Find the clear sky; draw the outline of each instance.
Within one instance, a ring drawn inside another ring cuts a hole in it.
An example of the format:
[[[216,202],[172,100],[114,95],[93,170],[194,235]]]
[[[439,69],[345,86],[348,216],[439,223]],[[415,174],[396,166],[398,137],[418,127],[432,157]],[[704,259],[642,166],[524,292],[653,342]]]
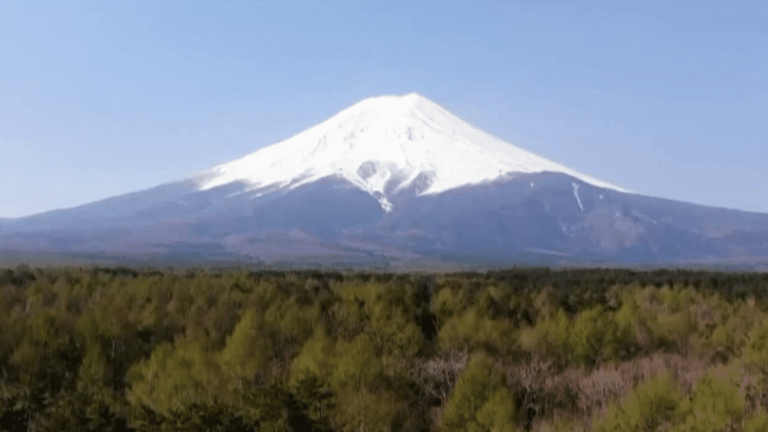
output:
[[[507,141],[582,172],[644,194],[768,213],[768,7],[766,2],[652,1],[648,2],[586,1],[206,1],[202,0],[62,1],[0,1],[0,217],[17,217],[56,208],[68,207],[181,179],[292,136],[366,97],[418,92],[472,124]]]

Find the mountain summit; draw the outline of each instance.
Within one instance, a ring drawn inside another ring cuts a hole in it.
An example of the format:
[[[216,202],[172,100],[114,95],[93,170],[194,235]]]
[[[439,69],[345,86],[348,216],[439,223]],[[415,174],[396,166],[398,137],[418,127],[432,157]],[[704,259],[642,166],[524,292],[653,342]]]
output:
[[[282,142],[262,149],[237,160],[220,165],[194,178],[202,191],[233,182],[245,182],[250,190],[292,189],[330,176],[340,176],[377,199],[385,211],[392,209],[391,196],[412,187],[418,195],[431,195],[466,186],[480,184],[523,173],[556,172],[568,175],[593,185],[623,191],[615,186],[577,172],[505,142],[473,127],[423,96],[413,93],[405,96],[383,96],[364,100],[342,111],[328,120]]]
[[[13,220],[0,220],[0,265],[4,256],[49,256],[53,253],[79,257],[157,259],[164,262],[226,260],[303,263],[360,263],[398,266],[417,262],[444,263],[568,265],[581,264],[636,264],[677,265],[689,263],[768,264],[768,215],[721,209],[639,195],[575,171],[503,141],[477,129],[422,96],[411,94],[404,96],[384,96],[364,100],[298,135],[187,179],[69,209],[54,211]]]

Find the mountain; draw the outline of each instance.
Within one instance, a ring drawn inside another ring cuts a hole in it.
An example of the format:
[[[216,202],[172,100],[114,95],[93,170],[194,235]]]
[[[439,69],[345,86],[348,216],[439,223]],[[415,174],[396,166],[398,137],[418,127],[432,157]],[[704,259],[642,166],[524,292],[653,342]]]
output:
[[[400,97],[388,96],[368,99],[287,140],[210,169],[191,178],[65,210],[58,210],[0,223],[0,252],[91,254],[125,257],[177,257],[183,260],[243,260],[354,263],[454,262],[501,265],[518,264],[615,264],[754,263],[768,258],[768,215],[709,207],[644,196],[567,168],[480,131],[422,96],[412,94]]]
[[[292,189],[332,176],[340,177],[376,198],[386,212],[391,210],[390,197],[412,186],[418,194],[432,195],[469,185],[492,181],[510,174],[550,171],[564,173],[601,187],[618,188],[576,172],[504,142],[474,128],[427,99],[416,94],[401,97],[387,96],[365,100],[340,113],[329,120],[283,142],[214,168],[197,177],[198,184],[205,190],[234,182],[248,183],[250,190]]]

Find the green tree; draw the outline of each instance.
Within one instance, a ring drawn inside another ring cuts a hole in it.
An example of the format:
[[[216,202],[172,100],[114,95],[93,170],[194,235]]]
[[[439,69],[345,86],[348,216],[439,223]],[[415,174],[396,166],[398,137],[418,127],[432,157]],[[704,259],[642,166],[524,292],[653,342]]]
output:
[[[259,375],[265,375],[273,357],[273,347],[272,336],[266,327],[263,316],[252,309],[248,309],[238,323],[233,332],[227,339],[225,347],[221,353],[219,359],[222,368],[224,372],[236,386],[236,392],[243,392],[247,383],[252,382]]]
[[[314,430],[321,431],[327,431],[332,429],[331,422],[331,416],[336,406],[336,399],[334,394],[329,388],[324,381],[314,375],[309,374],[299,379],[294,388],[294,393],[295,397],[299,402],[302,411],[308,420],[312,423]]]
[[[761,403],[765,393],[765,389],[768,385],[768,318],[764,317],[755,327],[748,332],[746,345],[744,352],[743,359],[746,367],[755,372],[759,378],[758,383],[757,411],[762,413],[763,409]]]
[[[620,401],[610,404],[603,418],[596,418],[593,424],[595,432],[646,432],[668,430],[677,418],[682,395],[677,385],[668,370],[650,380],[640,384],[631,392]]]
[[[563,310],[559,309],[549,318],[545,318],[536,322],[534,327],[524,329],[520,334],[519,339],[521,347],[525,350],[539,357],[550,359],[556,363],[559,367],[565,367],[569,362],[572,356],[571,349],[572,326],[571,321]]]
[[[355,388],[360,388],[374,382],[380,378],[383,372],[381,360],[376,354],[376,346],[372,340],[367,335],[360,335],[352,341],[347,343],[341,342],[337,348],[338,357],[332,379],[333,384],[335,389],[341,389],[348,386]]]
[[[83,353],[82,346],[77,340],[70,324],[67,320],[50,310],[43,310],[31,317],[25,325],[26,333],[15,348],[10,362],[18,372],[19,383],[29,389],[31,396],[29,400],[36,410],[43,410],[47,403],[54,400],[62,391],[69,391],[75,386]]]
[[[569,344],[574,360],[581,365],[590,367],[599,366],[601,362],[608,360],[614,361],[629,358],[637,351],[630,324],[625,322],[617,322],[612,315],[601,306],[598,306],[582,312],[575,319],[570,333]]]
[[[467,367],[461,374],[442,415],[443,428],[447,431],[462,431],[469,430],[488,431],[505,430],[512,425],[515,413],[515,407],[510,393],[501,383],[499,377],[494,374],[491,358],[481,352],[473,356]]]
[[[335,367],[335,355],[336,351],[335,344],[330,340],[322,326],[320,326],[315,331],[311,338],[307,340],[299,353],[292,362],[291,380],[295,382],[309,374],[313,375],[325,380],[330,379]]]
[[[122,416],[117,407],[111,392],[103,386],[103,381],[106,363],[101,352],[97,347],[93,347],[87,353],[81,365],[76,388],[72,391],[62,393],[46,412],[42,423],[44,428],[48,430],[79,432],[84,431],[126,431],[128,427],[126,418]]]
[[[34,420],[36,409],[32,402],[30,393],[28,388],[21,386],[9,386],[4,383],[0,383],[0,425],[2,425],[10,431],[28,431]]]
[[[338,392],[338,405],[334,415],[334,424],[340,431],[359,432],[389,432],[402,431],[407,421],[405,402],[392,392],[381,389],[354,388],[349,387]]]
[[[136,364],[129,370],[128,376],[130,384],[128,399],[133,406],[146,405],[158,412],[166,413],[172,408],[198,402],[207,402],[226,393],[222,387],[226,383],[223,379],[223,374],[213,353],[206,352],[200,342],[183,339],[174,344],[162,344],[153,351],[150,358]]]
[[[739,424],[744,414],[745,402],[744,393],[740,391],[740,384],[742,380],[742,374],[740,366],[735,364],[724,366],[717,366],[708,372],[698,383],[691,399],[682,406],[681,410],[687,414],[683,430],[709,432],[722,431],[728,425],[728,430],[732,430],[734,425]]]
[[[688,355],[692,336],[696,335],[696,324],[688,309],[683,309],[675,312],[658,316],[656,326],[654,332],[670,347],[683,356]]]
[[[512,396],[508,390],[504,388],[499,388],[493,394],[478,411],[476,416],[478,425],[480,430],[490,432],[512,432],[516,430],[515,421],[515,405]]]
[[[513,324],[507,319],[491,319],[481,313],[477,307],[470,307],[460,314],[450,318],[440,330],[438,334],[438,344],[441,349],[448,350],[482,349],[498,353],[509,353],[515,346],[515,334]]]
[[[755,415],[748,419],[746,422],[743,432],[763,432],[768,430],[768,414],[763,412]]]

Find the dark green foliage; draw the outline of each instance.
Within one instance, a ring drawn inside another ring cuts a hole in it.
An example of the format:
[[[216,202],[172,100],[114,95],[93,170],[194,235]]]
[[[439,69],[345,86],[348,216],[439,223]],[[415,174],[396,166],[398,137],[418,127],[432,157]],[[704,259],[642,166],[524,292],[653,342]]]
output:
[[[4,386],[0,388],[0,423],[7,431],[27,431],[33,420],[33,416],[36,410],[31,404],[29,390],[18,386],[12,387]]]
[[[335,406],[334,395],[320,379],[313,375],[309,375],[300,379],[294,389],[292,396],[298,409],[299,417],[306,419],[306,422],[312,426],[312,430],[321,431],[331,431],[330,416]]]
[[[53,430],[65,432],[93,431],[116,432],[131,430],[127,424],[127,420],[109,404],[105,395],[98,392],[83,390],[63,394],[46,410],[42,424],[44,430]]]
[[[175,408],[165,414],[158,413],[145,406],[140,406],[134,422],[135,430],[142,432],[254,432],[259,430],[259,423],[237,411],[234,407],[219,402],[205,404],[195,403]]]
[[[244,404],[228,403],[217,398],[207,402],[195,402],[174,407],[166,412],[158,412],[146,405],[138,405],[133,427],[138,431],[186,432],[191,431],[207,432],[212,431],[230,432],[271,431],[296,431],[319,432],[331,431],[330,414],[334,406],[332,393],[315,377],[310,376],[301,380],[295,387],[286,387],[277,382],[254,389],[246,395]]]
[[[261,431],[277,430],[309,431],[326,431],[331,430],[330,421],[330,414],[333,407],[333,395],[315,377],[308,377],[300,381],[296,388],[287,388],[278,384],[273,384],[260,388],[250,397],[249,404],[253,408]]]

